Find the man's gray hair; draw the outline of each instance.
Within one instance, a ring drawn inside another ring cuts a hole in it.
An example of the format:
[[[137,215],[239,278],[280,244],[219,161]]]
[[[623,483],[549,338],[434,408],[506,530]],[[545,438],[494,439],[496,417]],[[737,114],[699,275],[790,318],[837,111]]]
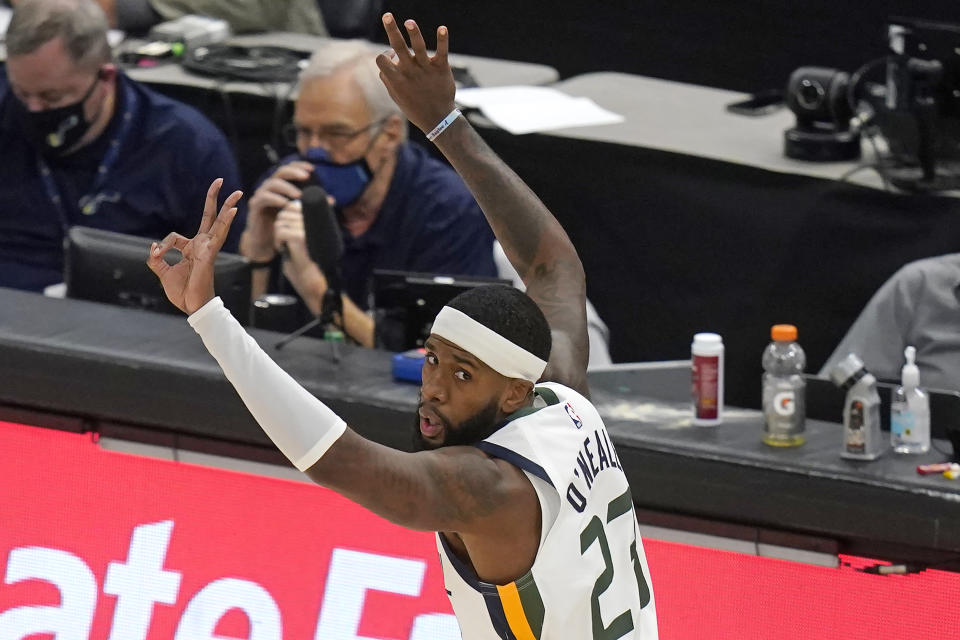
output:
[[[112,53],[107,39],[108,21],[100,6],[93,0],[21,0],[16,6],[7,30],[5,40],[8,58],[32,53],[47,43],[59,37],[63,40],[64,46],[73,61],[78,65],[96,67],[112,60]]]
[[[299,76],[300,84],[304,85],[312,79],[329,77],[342,71],[348,70],[363,92],[372,120],[377,122],[395,114],[399,116],[403,124],[403,135],[406,136],[406,120],[402,112],[390,96],[379,77],[379,70],[375,61],[378,51],[370,43],[360,40],[330,40],[323,43],[313,54],[308,63]]]

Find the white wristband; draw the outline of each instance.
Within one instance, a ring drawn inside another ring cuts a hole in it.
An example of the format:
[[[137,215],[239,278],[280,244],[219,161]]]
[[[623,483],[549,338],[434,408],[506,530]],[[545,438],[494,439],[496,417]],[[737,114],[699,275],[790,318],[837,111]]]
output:
[[[208,350],[218,362],[250,412],[273,442],[298,470],[303,471],[314,465],[345,431],[346,422],[300,385],[271,359],[248,334],[224,306],[220,298],[216,297],[188,317],[188,322],[200,336]]]
[[[432,142],[437,137],[451,125],[456,119],[462,115],[461,111],[458,108],[454,108],[446,117],[429,132],[426,135],[427,140]]]

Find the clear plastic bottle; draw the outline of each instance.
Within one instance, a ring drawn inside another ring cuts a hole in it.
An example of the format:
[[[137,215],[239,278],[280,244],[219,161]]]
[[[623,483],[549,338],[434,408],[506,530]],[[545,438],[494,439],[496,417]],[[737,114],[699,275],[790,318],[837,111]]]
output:
[[[916,349],[909,345],[905,350],[906,363],[903,367],[901,385],[895,390],[891,405],[891,445],[896,453],[905,454],[918,454],[927,453],[930,448],[930,423],[929,396],[920,386],[919,370],[915,362]]]
[[[792,325],[774,325],[771,329],[772,342],[765,349],[762,358],[764,373],[762,377],[762,405],[765,421],[763,440],[768,445],[782,447],[800,446],[805,442],[805,400],[806,382],[802,375],[806,362],[805,353],[797,342],[797,328]]]

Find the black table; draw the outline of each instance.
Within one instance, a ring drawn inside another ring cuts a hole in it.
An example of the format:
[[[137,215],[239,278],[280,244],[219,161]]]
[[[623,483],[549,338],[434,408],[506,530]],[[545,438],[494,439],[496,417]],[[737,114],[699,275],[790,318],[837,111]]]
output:
[[[761,417],[756,411],[731,409],[719,428],[691,428],[685,398],[688,376],[684,369],[643,368],[591,373],[595,401],[608,426],[633,487],[636,506],[646,522],[823,551],[937,563],[960,555],[960,483],[914,473],[916,463],[938,461],[938,453],[909,459],[888,455],[875,463],[852,463],[839,459],[839,424],[808,420],[809,443],[800,449],[774,450],[760,443]],[[0,289],[0,419],[78,431],[89,430],[112,436],[283,463],[183,318]],[[271,346],[279,334],[254,331],[253,335],[284,368],[367,437],[403,450],[410,442],[418,388],[390,380],[389,353],[347,347],[340,365],[332,364],[327,343],[304,338],[278,351]]]

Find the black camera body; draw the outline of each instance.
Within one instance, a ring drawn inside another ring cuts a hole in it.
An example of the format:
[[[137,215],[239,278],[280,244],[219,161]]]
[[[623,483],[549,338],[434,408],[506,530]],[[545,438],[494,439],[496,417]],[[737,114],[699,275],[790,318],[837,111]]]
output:
[[[878,115],[878,124],[888,144],[891,164],[887,171],[891,183],[905,191],[930,192],[960,189],[960,61],[956,52],[960,49],[960,25],[907,18],[891,18],[888,33],[889,54],[886,67],[885,101]]]
[[[836,69],[817,67],[800,67],[791,74],[786,89],[786,104],[796,116],[796,126],[786,130],[784,134],[784,152],[787,157],[808,161],[844,161],[858,159],[861,154],[860,133],[850,129],[850,122],[853,112],[848,99],[849,74]]]

